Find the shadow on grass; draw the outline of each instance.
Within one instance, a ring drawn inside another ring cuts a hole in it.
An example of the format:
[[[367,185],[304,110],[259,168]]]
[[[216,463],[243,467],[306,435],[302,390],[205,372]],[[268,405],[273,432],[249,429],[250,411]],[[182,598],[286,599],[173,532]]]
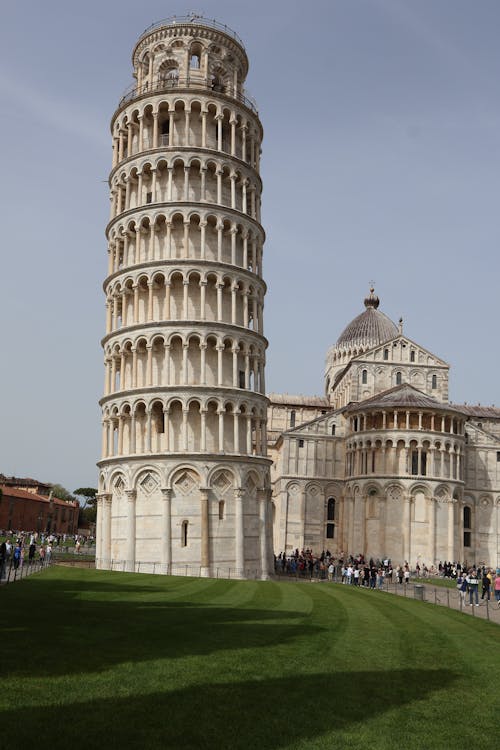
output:
[[[304,635],[303,615],[297,612],[260,608],[231,607],[229,603],[216,606],[195,602],[169,600],[169,593],[181,594],[182,588],[167,585],[146,587],[118,581],[116,585],[108,582],[47,579],[40,579],[28,589],[29,581],[18,586],[6,602],[8,607],[0,626],[0,661],[3,673],[15,677],[43,677],[101,672],[121,663],[209,655],[220,651],[266,647],[285,643]],[[322,632],[323,628],[307,625],[307,637]],[[88,595],[81,598],[83,592],[96,594],[97,598]]]
[[[4,726],[12,730],[18,744],[49,729],[55,739],[71,727],[71,747],[181,748],[246,750],[251,747],[268,750],[286,746],[295,741],[308,740],[330,732],[341,732],[354,724],[364,722],[388,711],[406,706],[417,700],[425,699],[433,692],[447,689],[456,677],[449,670],[410,670],[301,675],[286,679],[270,679],[237,683],[203,684],[185,689],[167,692],[130,696],[54,707],[48,706],[5,712],[2,716]],[[324,747],[331,747],[332,734]]]

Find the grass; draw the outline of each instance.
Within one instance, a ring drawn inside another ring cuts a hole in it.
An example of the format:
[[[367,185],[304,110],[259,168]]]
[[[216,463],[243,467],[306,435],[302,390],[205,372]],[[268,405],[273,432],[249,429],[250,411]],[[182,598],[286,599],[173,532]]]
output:
[[[1,660],[4,685],[0,699],[3,738],[11,737],[19,745],[47,736],[51,748],[172,748],[256,750],[301,749],[439,750],[498,747],[496,715],[500,707],[500,627],[453,611],[381,593],[330,584],[217,581],[129,574],[56,567],[1,590]]]

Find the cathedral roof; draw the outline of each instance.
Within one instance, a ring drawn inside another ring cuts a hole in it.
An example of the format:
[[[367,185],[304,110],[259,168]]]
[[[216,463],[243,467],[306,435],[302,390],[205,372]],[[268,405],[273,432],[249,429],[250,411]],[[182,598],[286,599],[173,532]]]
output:
[[[493,406],[487,406],[463,404],[450,404],[454,409],[461,412],[466,415],[479,418],[500,419],[500,408]]]
[[[458,412],[460,409],[439,401],[432,397],[427,395],[410,385],[406,384],[401,384],[365,400],[352,405],[348,407],[348,411],[361,411],[367,408],[374,408],[387,409],[405,407],[426,409],[427,408]]]
[[[395,323],[383,313],[378,310],[380,301],[378,296],[374,295],[374,290],[372,286],[369,296],[364,301],[365,307],[365,311],[350,322],[341,334],[336,343],[336,348],[356,348],[363,347],[364,349],[372,347],[390,340],[397,336],[399,331]]]
[[[321,396],[310,396],[275,393],[269,393],[268,398],[272,404],[279,404],[293,406],[300,406],[326,408],[330,408],[330,404],[328,398]]]

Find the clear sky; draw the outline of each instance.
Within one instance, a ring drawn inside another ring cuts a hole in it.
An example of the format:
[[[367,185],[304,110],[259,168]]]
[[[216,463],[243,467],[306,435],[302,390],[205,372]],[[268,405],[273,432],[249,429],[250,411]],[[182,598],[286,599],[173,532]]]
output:
[[[0,472],[59,482],[70,489],[95,485],[100,447],[100,399],[104,380],[101,341],[105,326],[103,282],[106,270],[105,226],[110,215],[107,181],[111,163],[110,119],[123,90],[132,83],[130,55],[136,39],[153,21],[194,10],[229,25],[243,38],[251,62],[247,88],[257,100],[265,134],[262,164],[264,225],[267,233],[264,273],[268,285],[264,329],[270,343],[266,376],[269,391],[321,395],[325,354],[348,322],[363,310],[362,301],[373,278],[384,312],[396,321],[402,314],[406,334],[451,364],[451,401],[500,405],[498,324],[500,157],[500,45],[500,3],[496,0],[297,0],[206,0],[198,7],[147,0],[85,0],[4,0],[0,5],[0,133],[2,177],[0,181],[1,249]]]

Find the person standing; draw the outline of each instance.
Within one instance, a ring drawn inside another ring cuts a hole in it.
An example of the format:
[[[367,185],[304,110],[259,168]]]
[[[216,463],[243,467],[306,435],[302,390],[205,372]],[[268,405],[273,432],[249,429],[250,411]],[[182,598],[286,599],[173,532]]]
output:
[[[461,606],[466,606],[466,600],[467,582],[464,574],[461,571],[457,580],[457,587],[459,594],[461,602]]]
[[[18,569],[21,562],[21,546],[19,541],[18,541],[14,549],[13,558],[13,563],[14,571]]]
[[[491,580],[489,576],[488,571],[484,570],[482,578],[482,590],[481,601],[486,597],[487,601],[491,600],[490,599],[490,594]]]
[[[333,562],[330,562],[329,566],[328,567],[328,579],[330,582],[333,581],[333,576],[335,568],[334,567]]]
[[[4,576],[6,564],[6,543],[4,540],[0,545],[0,581]]]
[[[473,567],[469,572],[466,578],[467,583],[469,592],[469,602],[472,607],[474,603],[473,600],[475,597],[475,606],[479,606],[478,593],[478,583],[479,583],[476,570]]]
[[[494,583],[495,598],[497,602],[497,607],[499,607],[500,609],[500,570],[497,570],[497,571]]]
[[[378,588],[379,590],[383,590],[384,578],[385,574],[384,569],[380,567],[377,572],[377,582]]]

